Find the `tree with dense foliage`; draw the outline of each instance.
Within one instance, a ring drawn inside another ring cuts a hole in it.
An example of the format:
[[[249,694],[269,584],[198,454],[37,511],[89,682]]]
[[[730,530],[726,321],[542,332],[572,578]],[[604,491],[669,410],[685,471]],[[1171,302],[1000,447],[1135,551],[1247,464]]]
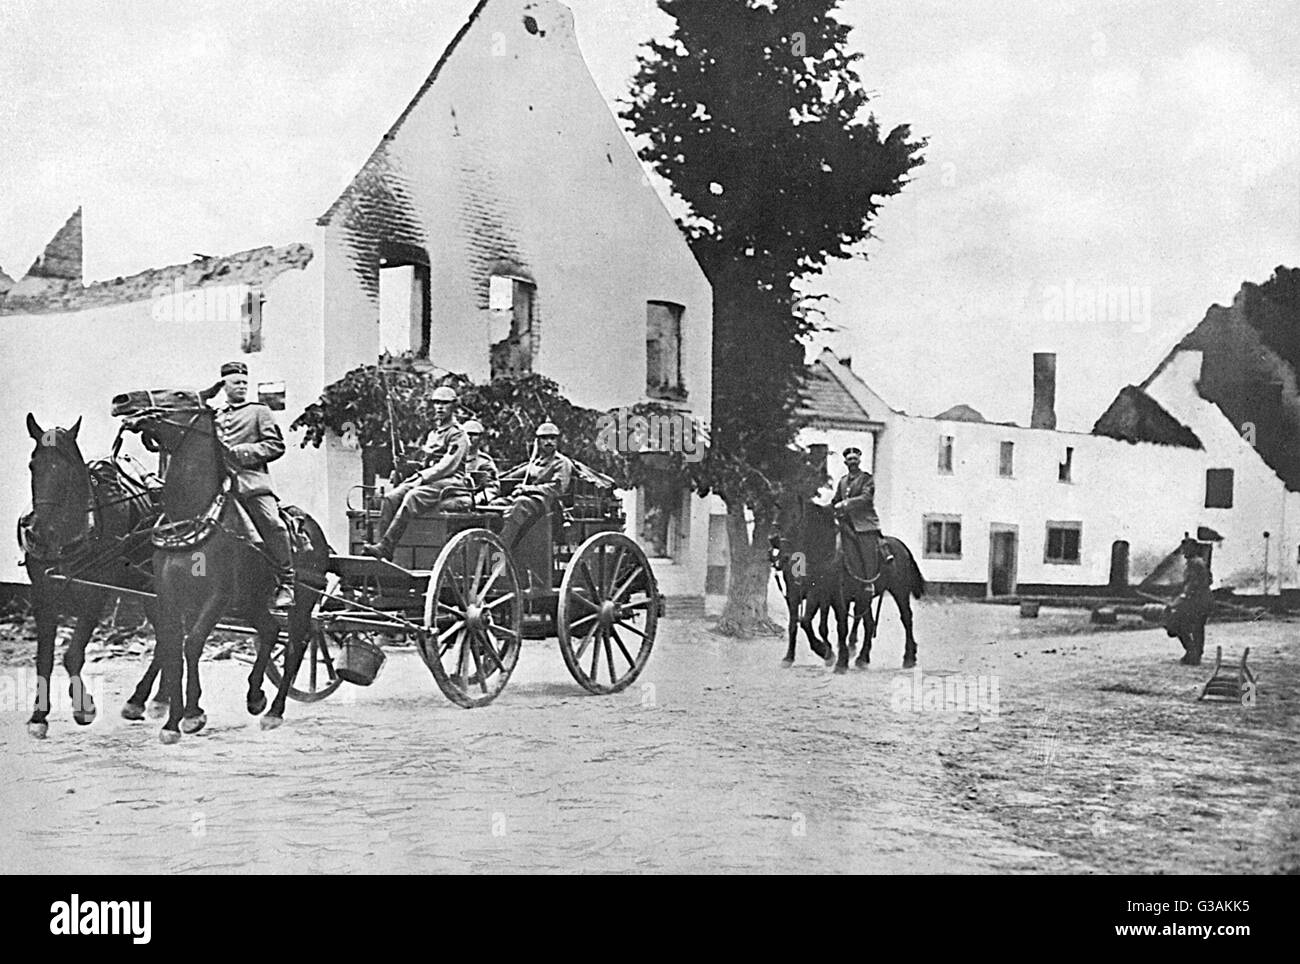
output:
[[[833,260],[858,255],[883,200],[899,192],[921,159],[924,140],[913,139],[906,125],[883,133],[867,108],[869,97],[853,67],[863,54],[848,51],[849,26],[836,18],[837,0],[659,0],[659,7],[676,21],[671,37],[645,47],[623,117],[642,142],[641,157],[669,181],[688,212],[679,222],[714,291],[713,395],[710,455],[694,471],[698,490],[718,493],[726,502],[731,571],[728,599],[718,631],[740,635],[772,630],[767,613],[768,543],[781,490],[814,491],[822,478],[794,443],[799,424],[796,414],[805,372],[803,341],[815,330],[803,284]]]

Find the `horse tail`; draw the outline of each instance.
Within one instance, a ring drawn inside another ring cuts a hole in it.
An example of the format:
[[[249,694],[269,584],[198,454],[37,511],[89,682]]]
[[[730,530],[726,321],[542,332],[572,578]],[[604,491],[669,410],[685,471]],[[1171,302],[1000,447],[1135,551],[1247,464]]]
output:
[[[913,597],[919,599],[923,597],[926,591],[926,581],[920,570],[913,553],[901,540],[890,536],[887,540],[892,545],[895,556],[904,555],[907,561],[907,566],[910,571],[910,592]]]

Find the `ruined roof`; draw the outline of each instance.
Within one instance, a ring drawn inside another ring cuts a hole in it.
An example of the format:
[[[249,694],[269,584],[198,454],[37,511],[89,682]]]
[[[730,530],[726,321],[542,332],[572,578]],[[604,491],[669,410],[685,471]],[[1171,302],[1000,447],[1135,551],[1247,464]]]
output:
[[[382,157],[386,146],[394,137],[406,119],[436,80],[444,66],[474,23],[479,17],[488,0],[479,0],[466,20],[437,61],[429,75],[406,107],[383,136],[358,173],[343,192],[317,220],[318,225],[328,225],[366,180],[366,176]]]
[[[988,420],[979,412],[970,406],[963,403],[954,406],[935,416],[936,420],[956,421],[986,423]]]
[[[73,280],[42,279],[44,288],[30,295],[22,293],[22,281],[0,297],[0,315],[26,315],[78,311],[101,306],[149,300],[159,287],[171,287],[178,282],[185,287],[262,284],[289,270],[305,268],[314,255],[307,244],[296,243],[283,247],[266,246],[222,257],[199,258],[189,263],[151,269],[129,277],[94,283],[85,287]]]
[[[844,386],[822,357],[809,366],[804,384],[803,399],[796,413],[814,425],[824,427],[866,428],[878,427],[880,422],[872,417]]]
[[[1180,423],[1149,395],[1137,386],[1129,385],[1122,389],[1115,399],[1094,425],[1091,433],[1135,443],[1145,442],[1198,449],[1202,448],[1201,441],[1192,430]]]
[[[5,294],[13,287],[14,280],[0,267],[0,301],[2,301]]]

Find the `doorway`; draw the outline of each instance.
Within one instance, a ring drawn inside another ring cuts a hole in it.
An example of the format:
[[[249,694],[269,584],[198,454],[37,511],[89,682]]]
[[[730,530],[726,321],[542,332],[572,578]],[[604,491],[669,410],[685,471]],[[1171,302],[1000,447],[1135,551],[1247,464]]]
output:
[[[1016,566],[1018,551],[1018,530],[1017,526],[993,524],[990,528],[990,539],[988,593],[990,597],[1014,595],[1017,590],[1017,577]]]

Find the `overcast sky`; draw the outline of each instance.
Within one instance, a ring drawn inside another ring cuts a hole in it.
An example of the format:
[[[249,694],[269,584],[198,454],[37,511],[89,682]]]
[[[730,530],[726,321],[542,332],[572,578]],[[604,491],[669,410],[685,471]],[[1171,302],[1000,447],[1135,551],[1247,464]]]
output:
[[[867,259],[837,265],[816,283],[835,297],[832,344],[895,406],[927,415],[964,400],[995,420],[1028,420],[1031,351],[1052,349],[1059,354],[1058,410],[1064,427],[1087,429],[1119,386],[1140,379],[1211,303],[1228,303],[1243,279],[1263,281],[1277,264],[1300,265],[1300,17],[1292,0],[1065,2],[846,0],[842,7],[882,124],[908,123],[930,141],[926,164],[903,194],[887,203]],[[85,206],[86,277],[98,279],[270,243],[310,239],[310,224],[338,194],[421,83],[473,4],[470,0],[401,0],[397,2],[94,2],[3,0],[0,9],[0,266],[18,278],[76,205]],[[639,43],[671,26],[650,0],[572,0],[580,41],[597,84],[611,103],[625,95]]]

